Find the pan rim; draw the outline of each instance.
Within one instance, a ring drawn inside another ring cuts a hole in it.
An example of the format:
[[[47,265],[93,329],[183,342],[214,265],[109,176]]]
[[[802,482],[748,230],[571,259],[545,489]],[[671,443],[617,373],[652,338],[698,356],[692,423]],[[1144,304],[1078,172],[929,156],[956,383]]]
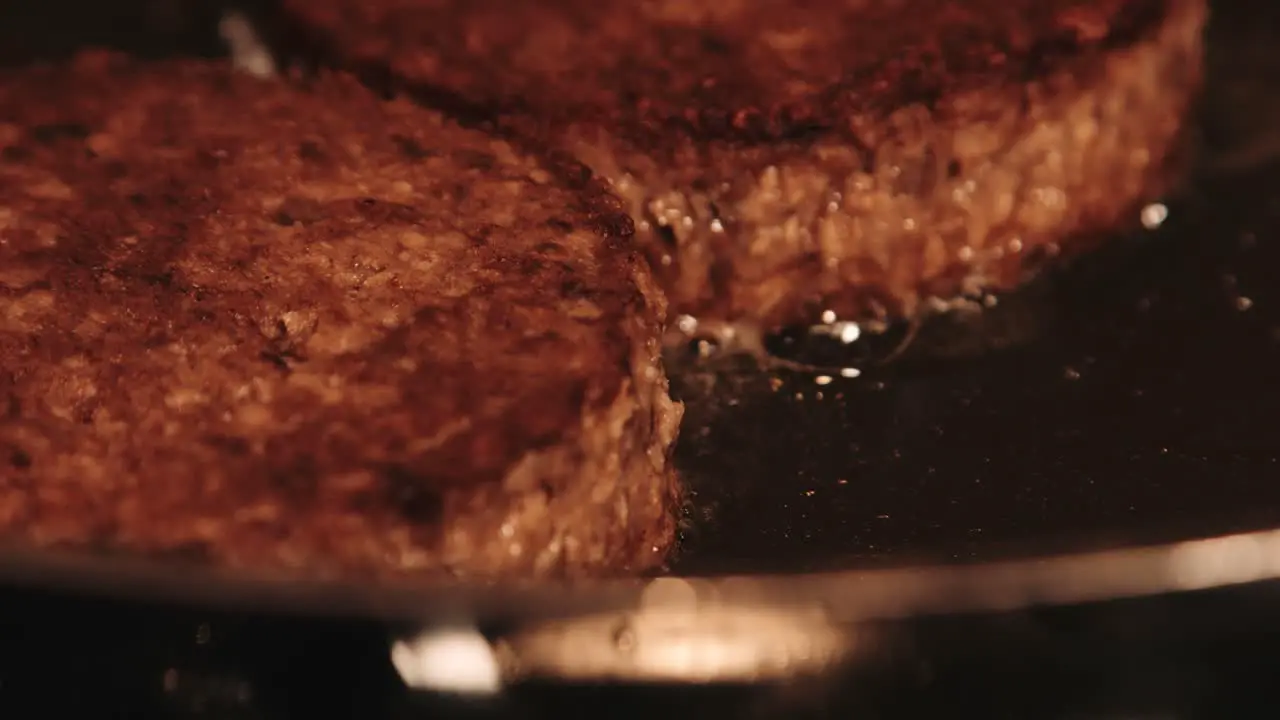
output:
[[[970,612],[1000,612],[1194,591],[1280,579],[1280,527],[1172,542],[959,565],[944,564],[770,575],[698,575],[580,581],[529,581],[483,584],[410,578],[371,583],[348,579],[322,579],[190,565],[137,556],[107,555],[13,545],[0,546],[0,583],[14,589],[62,591],[125,600],[206,607],[211,609],[334,618],[345,617],[416,624],[450,621],[535,623],[645,608],[688,610],[688,597],[695,597],[700,612],[737,608],[810,609],[818,606],[830,622],[851,623]],[[690,592],[654,594],[654,587],[670,587],[674,582]],[[679,604],[666,608],[664,597],[677,597]]]

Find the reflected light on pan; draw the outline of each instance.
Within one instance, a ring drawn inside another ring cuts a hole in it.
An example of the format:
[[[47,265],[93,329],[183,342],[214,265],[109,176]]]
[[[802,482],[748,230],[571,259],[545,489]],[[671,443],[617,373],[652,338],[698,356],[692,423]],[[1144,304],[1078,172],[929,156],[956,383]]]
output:
[[[1228,536],[1207,540],[1187,542],[1175,547],[1169,558],[1170,572],[1179,589],[1192,590],[1244,583],[1270,578],[1280,574],[1280,532]]]
[[[1154,230],[1158,228],[1167,220],[1169,213],[1168,207],[1161,203],[1155,203],[1147,205],[1143,208],[1140,214],[1140,219],[1143,227],[1149,230]]]
[[[460,695],[487,696],[498,694],[502,688],[501,671],[488,641],[476,630],[452,628],[427,631],[408,641],[397,641],[392,648],[392,665],[409,688]]]
[[[238,70],[259,78],[270,78],[276,74],[275,61],[256,29],[247,17],[238,12],[227,12],[221,20],[218,28],[220,36],[229,49],[233,65]]]
[[[503,665],[522,675],[548,675],[579,680],[615,680],[673,682],[752,682],[820,672],[838,662],[851,646],[850,630],[834,627],[820,608],[800,606],[782,607],[747,606],[721,602],[713,593],[700,592],[711,588],[693,581],[669,578],[651,582],[636,612],[597,615],[531,627],[502,641]]]

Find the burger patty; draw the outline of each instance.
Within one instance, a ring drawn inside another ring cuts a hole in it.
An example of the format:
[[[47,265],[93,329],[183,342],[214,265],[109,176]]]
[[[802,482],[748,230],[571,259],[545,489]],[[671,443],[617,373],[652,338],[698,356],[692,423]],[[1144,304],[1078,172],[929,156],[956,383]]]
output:
[[[382,102],[350,78],[325,74],[302,89],[233,74],[228,68],[191,62],[143,65],[112,55],[90,53],[67,65],[32,68],[0,76],[0,538],[34,544],[194,557],[234,568],[376,575],[428,573],[475,577],[633,573],[658,566],[673,538],[678,487],[667,459],[682,410],[670,402],[658,354],[665,302],[631,241],[632,221],[584,168],[532,156],[404,102]]]
[[[770,328],[835,315],[844,319],[908,317],[960,295],[1014,287],[1051,259],[1087,250],[1106,234],[1137,220],[1139,207],[1166,192],[1178,177],[1182,121],[1200,86],[1205,0],[638,0],[627,2],[500,0],[283,0],[295,47],[365,73],[388,72],[393,83],[454,112],[497,118],[512,134],[547,140],[588,164],[624,197],[674,310],[706,319],[759,321]]]

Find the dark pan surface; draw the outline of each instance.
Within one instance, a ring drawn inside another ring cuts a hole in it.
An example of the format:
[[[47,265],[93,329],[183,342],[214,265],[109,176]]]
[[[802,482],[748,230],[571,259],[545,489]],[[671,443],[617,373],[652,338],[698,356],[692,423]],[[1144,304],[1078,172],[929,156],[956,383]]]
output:
[[[681,456],[695,490],[692,527],[677,568],[684,572],[771,572],[871,565],[979,560],[1215,535],[1280,524],[1280,203],[1271,202],[1266,187],[1280,189],[1280,173],[1271,172],[1247,183],[1212,186],[1165,231],[1145,239],[1112,268],[1091,267],[1090,278],[1066,277],[1022,309],[1036,336],[1024,344],[977,357],[927,363],[900,362],[819,387],[810,376],[792,375],[771,386],[757,382],[693,404],[707,425],[688,434]]]
[[[985,561],[1183,539],[1280,526],[1280,169],[1265,158],[1280,145],[1280,86],[1273,86],[1280,55],[1267,49],[1280,25],[1280,8],[1223,2],[1211,38],[1211,85],[1205,119],[1209,160],[1190,196],[1172,205],[1170,218],[1159,230],[1117,241],[1109,251],[976,315],[925,327],[897,360],[879,368],[863,357],[883,357],[896,338],[856,343],[837,354],[778,342],[778,353],[859,366],[863,376],[819,386],[812,375],[690,371],[680,382],[690,408],[679,457],[692,490],[683,547],[672,568],[677,574],[764,573]],[[172,53],[176,35],[146,28],[129,38],[99,33],[102,23],[86,23],[81,41],[133,49],[154,40],[152,54]],[[14,14],[7,26],[31,44],[34,30],[57,24]],[[182,25],[206,55],[215,34],[202,19],[203,33]],[[217,17],[204,2],[197,4],[201,19]],[[61,44],[45,55],[65,54]]]

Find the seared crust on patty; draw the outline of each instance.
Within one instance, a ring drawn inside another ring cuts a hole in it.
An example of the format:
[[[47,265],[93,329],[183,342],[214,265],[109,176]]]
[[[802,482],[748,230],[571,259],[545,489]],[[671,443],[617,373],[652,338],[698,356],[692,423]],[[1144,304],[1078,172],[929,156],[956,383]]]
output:
[[[396,83],[426,90],[434,101],[468,113],[498,117],[516,134],[554,139],[611,181],[625,197],[677,311],[718,319],[755,318],[771,325],[810,319],[824,309],[849,317],[913,315],[933,299],[1015,286],[1048,257],[1088,247],[1098,236],[1134,219],[1137,207],[1166,191],[1178,170],[1168,162],[1178,149],[1182,119],[1199,86],[1204,0],[917,0],[780,0],[773,2],[678,0],[635,2],[455,0],[284,0],[316,53],[353,68],[387,67]]]
[[[582,168],[541,160],[405,102],[382,102],[349,78],[325,74],[303,91],[194,62],[145,66],[110,55],[88,55],[69,65],[0,75],[0,497],[0,537],[26,543],[198,556],[231,567],[370,574],[437,573],[476,577],[631,573],[657,567],[674,536],[676,486],[667,458],[681,411],[670,403],[658,357],[664,304],[642,259],[631,249],[631,221]]]

